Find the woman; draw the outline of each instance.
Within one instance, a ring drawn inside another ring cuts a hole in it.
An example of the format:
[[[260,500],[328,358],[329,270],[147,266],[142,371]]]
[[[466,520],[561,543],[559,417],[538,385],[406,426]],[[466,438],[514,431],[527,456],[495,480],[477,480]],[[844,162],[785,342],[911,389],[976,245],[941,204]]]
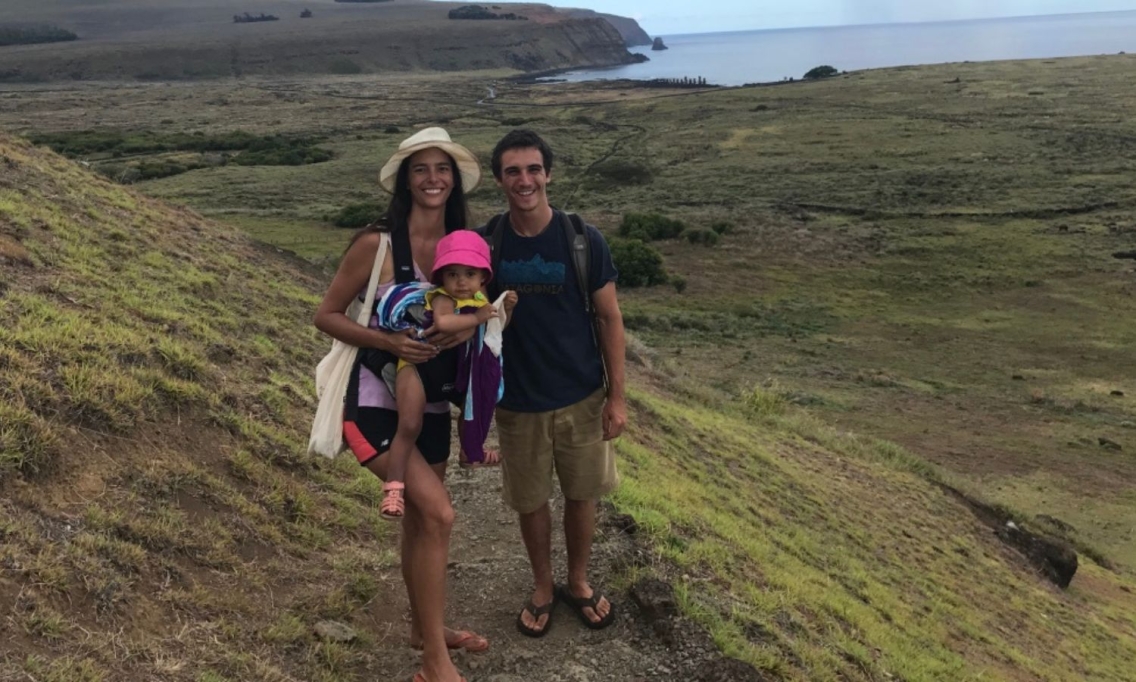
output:
[[[444,374],[456,354],[448,351],[473,336],[469,331],[458,334],[429,333],[425,343],[413,337],[414,330],[397,333],[362,327],[344,313],[353,300],[363,298],[384,229],[391,234],[392,245],[381,268],[376,301],[395,282],[413,277],[425,282],[433,268],[436,244],[445,234],[465,227],[468,217],[464,193],[474,190],[480,179],[479,163],[468,149],[452,142],[444,129],[427,128],[406,139],[380,172],[380,185],[393,195],[383,222],[360,231],[349,246],[314,319],[315,326],[332,337],[361,348],[345,404],[344,436],[360,463],[385,481],[389,464],[388,448],[396,433],[399,417],[395,400],[385,382],[362,364],[374,366],[376,353],[416,364],[424,375],[438,366]],[[443,619],[448,548],[454,513],[443,479],[450,449],[451,427],[448,402],[442,401],[428,403],[419,436],[405,474],[405,515],[402,522],[401,563],[411,609],[411,645],[423,649],[422,668],[414,682],[464,682],[450,659],[448,648],[483,651],[489,643],[476,634],[445,629]]]

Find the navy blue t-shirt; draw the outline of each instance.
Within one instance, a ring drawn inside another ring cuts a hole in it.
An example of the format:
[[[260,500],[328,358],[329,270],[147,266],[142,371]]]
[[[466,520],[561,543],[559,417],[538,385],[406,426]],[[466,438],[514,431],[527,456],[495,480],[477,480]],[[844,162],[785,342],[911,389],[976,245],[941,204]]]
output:
[[[513,289],[519,295],[513,318],[504,332],[504,394],[499,406],[516,412],[540,412],[560,409],[581,401],[603,386],[603,366],[600,352],[593,340],[591,321],[586,310],[558,210],[549,225],[538,235],[530,237],[519,236],[510,225],[498,225],[504,231],[498,268],[490,287],[496,292]],[[593,293],[618,278],[608,246],[601,233],[594,226],[586,225],[590,253],[588,290]]]

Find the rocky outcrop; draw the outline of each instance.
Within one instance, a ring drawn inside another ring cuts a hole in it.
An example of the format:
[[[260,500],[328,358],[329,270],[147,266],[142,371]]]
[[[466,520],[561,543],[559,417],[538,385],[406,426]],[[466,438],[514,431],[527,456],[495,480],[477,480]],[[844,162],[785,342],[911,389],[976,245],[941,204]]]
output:
[[[593,18],[598,17],[604,19],[619,32],[628,47],[652,45],[652,39],[633,18],[598,12],[587,9],[564,9],[563,13],[574,18]]]
[[[656,37],[653,42],[651,49],[654,51],[658,51],[670,49],[664,43],[662,37]]]

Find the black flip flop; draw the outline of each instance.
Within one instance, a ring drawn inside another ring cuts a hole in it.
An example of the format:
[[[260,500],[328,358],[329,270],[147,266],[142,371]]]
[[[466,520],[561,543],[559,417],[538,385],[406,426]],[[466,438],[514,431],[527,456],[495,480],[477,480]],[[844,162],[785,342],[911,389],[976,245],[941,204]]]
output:
[[[589,608],[598,616],[598,603],[606,597],[594,588],[592,596],[587,598],[580,598],[573,596],[566,585],[557,585],[558,596],[569,605],[576,613],[585,626],[593,630],[600,630],[606,628],[614,622],[615,614],[615,604],[608,599],[610,608],[607,614],[600,621],[592,621],[584,611],[585,608]]]
[[[530,600],[518,615],[516,621],[517,630],[523,635],[534,638],[539,638],[544,636],[550,630],[552,623],[552,619],[551,614],[557,602],[557,599],[554,593],[552,600],[543,606],[538,607]],[[522,619],[523,614],[527,611],[533,616],[534,623],[543,615],[548,614],[549,616],[543,628],[538,630],[525,625]]]

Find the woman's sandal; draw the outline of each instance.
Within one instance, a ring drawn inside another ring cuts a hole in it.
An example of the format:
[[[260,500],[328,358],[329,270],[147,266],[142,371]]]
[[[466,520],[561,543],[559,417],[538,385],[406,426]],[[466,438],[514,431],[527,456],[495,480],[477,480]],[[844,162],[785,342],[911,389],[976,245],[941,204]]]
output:
[[[421,672],[416,673],[413,679],[413,682],[429,682],[423,673]],[[461,682],[467,682],[465,677],[460,677]]]
[[[446,641],[446,647],[450,650],[464,650],[470,653],[480,653],[486,651],[490,648],[490,643],[486,638],[469,631],[463,630],[452,631],[456,638]],[[417,645],[412,644],[411,648],[420,651],[424,650],[421,644]]]
[[[384,495],[380,505],[380,514],[385,520],[398,521],[402,519],[405,513],[405,502],[404,497],[405,483],[397,481],[391,481],[383,484],[382,488]]]

